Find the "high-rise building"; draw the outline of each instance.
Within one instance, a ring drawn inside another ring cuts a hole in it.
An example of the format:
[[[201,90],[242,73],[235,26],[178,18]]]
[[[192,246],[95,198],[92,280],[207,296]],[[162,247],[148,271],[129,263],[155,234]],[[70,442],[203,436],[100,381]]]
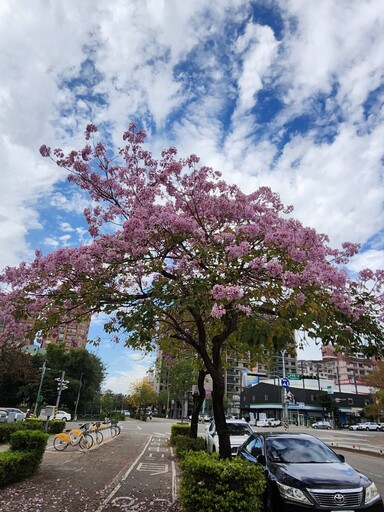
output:
[[[91,318],[89,317],[79,322],[73,321],[59,326],[55,333],[42,339],[41,342],[41,347],[45,349],[48,344],[53,343],[59,345],[64,345],[65,349],[69,350],[72,348],[85,348],[87,342]]]

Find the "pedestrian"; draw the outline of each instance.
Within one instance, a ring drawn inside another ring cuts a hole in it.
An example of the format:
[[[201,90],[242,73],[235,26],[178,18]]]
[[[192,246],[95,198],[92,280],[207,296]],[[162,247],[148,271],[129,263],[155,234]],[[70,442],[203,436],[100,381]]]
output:
[[[32,415],[31,411],[29,410],[31,409],[27,409],[25,416],[25,419],[30,418]]]

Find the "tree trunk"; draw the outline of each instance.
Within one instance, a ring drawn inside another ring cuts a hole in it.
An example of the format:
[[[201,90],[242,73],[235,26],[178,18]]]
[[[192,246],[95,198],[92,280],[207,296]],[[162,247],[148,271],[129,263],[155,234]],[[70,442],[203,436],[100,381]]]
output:
[[[204,385],[205,376],[209,373],[205,370],[200,370],[198,377],[198,392],[193,394],[193,410],[191,420],[191,424],[190,429],[191,437],[197,438],[198,432],[198,425],[199,415],[206,396],[206,393]]]
[[[211,374],[213,384],[212,397],[213,408],[215,424],[219,439],[219,454],[220,458],[227,459],[231,459],[231,448],[229,432],[226,422],[224,405],[225,387],[224,374],[220,363],[218,368],[214,368]]]

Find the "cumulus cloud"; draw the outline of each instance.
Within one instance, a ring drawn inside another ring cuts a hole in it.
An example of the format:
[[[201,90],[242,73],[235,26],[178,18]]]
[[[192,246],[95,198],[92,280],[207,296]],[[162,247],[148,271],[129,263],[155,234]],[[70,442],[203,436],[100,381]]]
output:
[[[383,259],[383,197],[384,75],[382,61],[384,50],[384,3],[374,0],[272,1],[224,0],[218,3],[151,0],[116,1],[66,0],[65,4],[40,0],[4,1],[0,5],[0,66],[3,72],[0,87],[0,150],[3,165],[0,174],[0,268],[33,258],[34,247],[49,249],[66,245],[74,246],[89,240],[81,214],[90,201],[64,181],[66,172],[40,157],[38,149],[41,144],[66,149],[83,145],[83,132],[89,120],[99,125],[111,144],[120,147],[122,133],[133,119],[149,131],[148,144],[157,157],[163,148],[176,144],[181,155],[198,154],[202,162],[222,171],[226,179],[249,191],[266,184],[279,193],[285,203],[294,205],[294,213],[302,222],[328,234],[334,246],[346,240],[362,243],[363,252],[350,263],[354,272],[368,264],[377,267]]]

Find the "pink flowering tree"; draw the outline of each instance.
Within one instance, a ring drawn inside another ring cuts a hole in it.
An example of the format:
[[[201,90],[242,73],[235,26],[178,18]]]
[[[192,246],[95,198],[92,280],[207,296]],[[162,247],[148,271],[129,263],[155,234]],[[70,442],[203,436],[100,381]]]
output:
[[[366,270],[351,280],[342,268],[359,249],[353,244],[344,244],[341,250],[331,249],[326,236],[306,227],[290,216],[293,209],[284,207],[278,196],[265,187],[247,194],[222,180],[220,173],[200,164],[195,154],[185,159],[178,158],[175,147],[164,151],[158,161],[143,146],[145,134],[132,125],[123,136],[124,145],[113,157],[110,149],[97,139],[97,127],[89,125],[86,131],[85,148],[65,154],[61,149],[40,148],[42,156],[50,158],[68,172],[68,179],[89,194],[93,206],[84,212],[93,242],[75,249],[63,248],[45,256],[38,252],[33,263],[23,263],[17,268],[6,268],[0,277],[2,288],[0,307],[4,342],[24,337],[28,328],[34,334],[87,314],[106,313],[110,318],[104,328],[132,348],[149,349],[165,337],[192,348],[202,360],[213,381],[212,402],[220,443],[220,457],[230,457],[230,441],[225,421],[223,353],[241,343],[273,352],[283,348],[292,340],[293,329],[303,329],[311,336],[333,344],[336,348],[363,351],[367,354],[381,354],[383,349],[383,294],[384,272]]]

